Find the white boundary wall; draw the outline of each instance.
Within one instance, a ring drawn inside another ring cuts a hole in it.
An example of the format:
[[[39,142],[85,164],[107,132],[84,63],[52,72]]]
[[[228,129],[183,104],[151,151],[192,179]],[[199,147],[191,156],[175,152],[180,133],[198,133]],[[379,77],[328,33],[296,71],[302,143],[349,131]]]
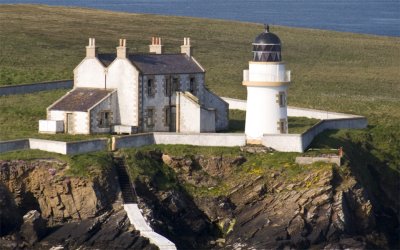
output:
[[[155,245],[161,250],[175,250],[177,249],[174,243],[168,240],[168,239],[161,235],[153,231],[153,230],[148,224],[145,220],[137,204],[124,204],[124,209],[126,212],[130,222],[135,228],[136,230],[140,231],[140,235],[149,239],[150,243],[154,244]]]
[[[209,146],[224,146],[229,147],[238,146],[242,146],[246,144],[246,138],[244,134],[234,133],[172,133],[154,132],[154,136],[155,144],[179,144],[186,145]]]
[[[27,149],[35,149],[67,155],[70,155],[83,153],[99,151],[107,150],[108,146],[108,139],[99,139],[82,141],[72,142],[68,142],[48,140],[29,138],[31,139],[26,139],[0,142],[0,153],[18,150]]]
[[[318,134],[328,129],[359,129],[366,128],[368,124],[366,118],[362,116],[318,110],[312,109],[293,107],[288,107],[287,111],[289,117],[303,117],[319,119],[322,120],[316,124],[305,132],[301,134],[266,134],[263,136],[262,143],[265,146],[273,148],[276,150],[286,152],[304,152]],[[229,103],[230,109],[246,110],[247,102],[244,100],[223,97],[224,100]]]
[[[12,85],[0,86],[0,96],[6,95],[10,95],[23,94],[49,90],[64,89],[69,89],[73,87],[73,81],[71,80],[58,80],[60,81],[55,81],[38,83],[26,84],[16,85]]]
[[[67,153],[67,144],[66,142],[58,141],[47,140],[39,139],[33,139],[31,138],[29,139],[30,149],[36,149],[51,152],[53,152],[66,155]]]

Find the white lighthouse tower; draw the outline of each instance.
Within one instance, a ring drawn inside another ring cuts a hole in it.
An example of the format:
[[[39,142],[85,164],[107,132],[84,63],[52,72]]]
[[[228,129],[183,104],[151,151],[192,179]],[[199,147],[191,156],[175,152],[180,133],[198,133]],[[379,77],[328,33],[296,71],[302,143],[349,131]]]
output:
[[[286,102],[287,91],[290,81],[290,71],[286,71],[285,65],[282,61],[281,50],[281,42],[278,36],[268,31],[270,27],[266,24],[265,31],[257,36],[253,43],[253,60],[249,62],[249,70],[244,70],[243,85],[247,87],[247,105],[245,131],[247,143],[254,144],[260,144],[264,134],[280,134],[288,132],[287,111],[287,100]]]

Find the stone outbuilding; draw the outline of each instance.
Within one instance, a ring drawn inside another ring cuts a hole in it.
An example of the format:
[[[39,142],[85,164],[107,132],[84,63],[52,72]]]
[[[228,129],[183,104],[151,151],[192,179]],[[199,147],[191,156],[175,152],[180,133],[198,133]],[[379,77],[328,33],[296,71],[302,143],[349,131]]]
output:
[[[93,37],[89,39],[89,44],[86,48],[86,56],[74,70],[74,88],[60,99],[47,108],[47,120],[39,120],[39,133],[52,133],[63,132],[71,134],[114,133],[130,133],[161,131],[168,132],[214,132],[228,129],[228,104],[205,87],[205,70],[195,59],[192,55],[192,49],[189,38],[184,38],[184,43],[181,47],[181,53],[175,54],[164,54],[161,38],[153,37],[148,54],[132,54],[128,51],[125,38],[120,40],[115,54],[99,54]]]

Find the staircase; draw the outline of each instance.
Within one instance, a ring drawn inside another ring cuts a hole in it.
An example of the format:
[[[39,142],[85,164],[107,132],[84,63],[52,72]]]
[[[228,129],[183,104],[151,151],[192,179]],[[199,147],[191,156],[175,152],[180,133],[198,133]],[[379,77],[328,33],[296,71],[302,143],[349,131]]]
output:
[[[130,179],[125,167],[124,160],[120,157],[115,157],[114,160],[118,177],[120,187],[124,204],[130,204],[137,203],[137,198],[134,192],[134,190],[131,184]]]

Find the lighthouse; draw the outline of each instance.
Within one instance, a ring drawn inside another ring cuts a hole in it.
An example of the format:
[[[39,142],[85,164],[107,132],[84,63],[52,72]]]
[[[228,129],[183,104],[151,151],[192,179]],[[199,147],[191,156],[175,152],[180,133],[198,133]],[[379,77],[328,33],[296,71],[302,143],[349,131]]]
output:
[[[247,143],[254,144],[260,144],[264,134],[283,134],[288,133],[287,108],[287,89],[290,83],[290,71],[285,70],[285,65],[282,61],[281,48],[281,42],[278,36],[269,31],[269,26],[265,25],[265,31],[257,36],[253,43],[253,60],[249,62],[249,69],[243,71],[243,85],[247,87],[247,103],[245,129]]]

